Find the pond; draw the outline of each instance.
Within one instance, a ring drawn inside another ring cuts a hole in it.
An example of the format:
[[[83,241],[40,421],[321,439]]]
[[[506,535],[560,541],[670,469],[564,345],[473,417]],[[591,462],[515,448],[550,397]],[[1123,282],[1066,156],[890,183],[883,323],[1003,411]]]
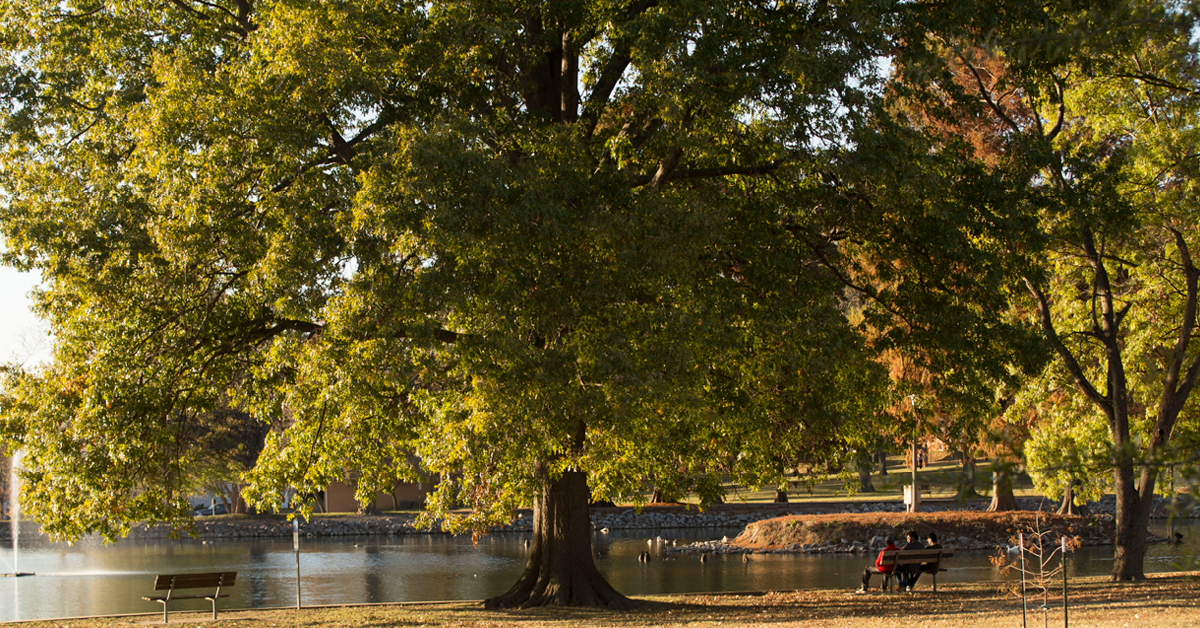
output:
[[[296,602],[296,560],[290,539],[126,540],[107,546],[93,538],[69,545],[22,537],[20,569],[38,574],[32,577],[0,578],[0,621],[162,611],[159,604],[139,599],[150,594],[154,574],[227,570],[239,572],[237,583],[221,606],[228,609],[294,606]],[[517,579],[526,561],[525,534],[485,536],[476,548],[468,538],[438,535],[302,538],[300,560],[302,603],[306,605],[433,600],[476,600],[503,593]],[[872,559],[864,555],[754,555],[745,563],[739,555],[715,556],[705,563],[684,554],[664,555],[655,550],[653,560],[642,564],[636,556],[649,548],[647,539],[661,535],[684,543],[736,535],[740,529],[711,529],[617,532],[594,536],[598,568],[618,590],[630,595],[716,591],[857,587],[864,565]],[[1152,544],[1146,563],[1148,573],[1197,568],[1200,549],[1200,522],[1176,526],[1185,535],[1183,544]],[[1005,579],[985,552],[964,552],[950,560],[938,583]],[[1107,575],[1112,565],[1112,547],[1083,548],[1069,558],[1070,575]],[[173,602],[172,609],[208,609],[206,600]],[[0,572],[11,572],[11,549],[0,550]]]

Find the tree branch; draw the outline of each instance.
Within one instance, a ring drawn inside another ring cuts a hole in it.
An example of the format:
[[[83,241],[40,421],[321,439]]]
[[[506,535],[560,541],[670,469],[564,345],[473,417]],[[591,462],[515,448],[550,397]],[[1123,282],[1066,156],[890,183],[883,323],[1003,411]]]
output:
[[[322,116],[322,122],[333,132],[332,146],[317,160],[299,166],[294,174],[284,179],[271,188],[271,193],[279,193],[287,189],[298,179],[309,171],[341,160],[342,156],[348,155],[351,160],[356,155],[355,147],[365,141],[378,132],[392,120],[394,113],[392,109],[388,108],[383,110],[375,121],[363,129],[360,133],[350,140],[343,140],[340,145],[337,140],[342,137],[326,116]],[[343,162],[348,165],[349,161]]]
[[[1046,140],[1053,140],[1059,133],[1063,127],[1065,115],[1065,103],[1063,82],[1055,75],[1053,80],[1057,96],[1058,104],[1057,118],[1054,126],[1046,136]],[[1038,113],[1034,111],[1035,117]]]
[[[617,84],[631,61],[631,45],[626,39],[612,42],[613,53],[606,63],[596,83],[589,94],[584,112],[581,118],[585,124],[587,138],[591,138],[600,118],[600,112],[607,104]],[[630,6],[626,14],[626,20],[631,20],[657,4],[657,0],[639,0]]]
[[[1021,128],[1007,115],[991,97],[989,88],[987,88],[978,69],[972,64],[961,54],[957,56],[968,69],[974,77],[979,90],[980,97],[1004,123],[1018,133],[1022,132]]]
[[[589,94],[582,118],[586,130],[585,134],[589,139],[593,135],[600,117],[600,112],[607,104],[617,84],[631,61],[631,51],[628,45],[618,45],[602,71],[599,78]]]
[[[1061,358],[1082,392],[1092,401],[1103,408],[1107,408],[1108,397],[1099,393],[1089,380],[1072,352],[1065,345],[1054,327],[1050,305],[1047,298],[1038,285],[1027,277],[1022,277],[1028,290],[1037,302],[1040,322],[1043,329],[1052,347]]]
[[[569,31],[564,30],[561,35],[562,56],[560,66],[559,86],[560,90],[560,120],[569,123],[574,122],[578,119],[580,95],[578,88],[578,49],[576,43],[572,41]]]
[[[699,179],[718,178],[737,175],[750,176],[768,174],[776,170],[788,162],[788,158],[781,158],[768,163],[749,166],[729,166],[721,167],[675,170],[659,185],[669,182],[690,179]],[[639,187],[653,182],[657,174],[653,176],[645,175],[633,176],[633,187]]]
[[[674,171],[682,157],[683,151],[682,147],[675,146],[670,149],[660,165],[656,173],[651,179],[649,183],[652,188],[661,188],[670,177],[672,172]]]
[[[1117,73],[1112,76],[1115,78],[1123,78],[1141,81],[1148,84],[1165,89],[1191,95],[1200,95],[1200,89],[1190,88],[1150,73],[1142,71],[1135,72]]]
[[[1178,404],[1180,409],[1194,387],[1200,372],[1200,353],[1199,351],[1189,367],[1181,383],[1180,374],[1197,322],[1198,294],[1198,283],[1200,283],[1200,271],[1196,268],[1190,255],[1190,249],[1181,232],[1173,228],[1168,228],[1174,236],[1180,253],[1186,285],[1186,292],[1183,319],[1177,339],[1167,365],[1162,402],[1163,406]]]
[[[1104,255],[1096,247],[1094,236],[1090,228],[1084,227],[1081,231],[1082,244],[1089,263],[1093,269],[1093,288],[1095,296],[1099,298],[1101,310],[1102,324],[1101,329],[1103,339],[1110,349],[1114,348],[1119,327],[1118,317],[1120,313],[1114,311],[1114,299],[1108,274],[1104,264]]]

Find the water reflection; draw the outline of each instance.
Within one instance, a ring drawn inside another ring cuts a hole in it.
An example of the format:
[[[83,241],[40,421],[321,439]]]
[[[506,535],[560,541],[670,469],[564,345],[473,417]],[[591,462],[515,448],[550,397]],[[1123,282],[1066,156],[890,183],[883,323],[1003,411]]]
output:
[[[231,570],[240,572],[224,608],[292,606],[296,601],[295,558],[289,538],[274,539],[149,541],[125,540],[109,547],[91,538],[71,546],[32,539],[22,547],[21,567],[39,575],[29,578],[0,579],[0,621],[10,620],[158,611],[159,605],[139,599],[148,593],[155,573]],[[303,598],[305,605],[422,600],[479,599],[503,593],[518,577],[527,559],[523,535],[485,536],[476,548],[469,539],[423,535],[402,537],[351,537],[303,540],[301,559]],[[682,543],[736,535],[736,528],[652,532],[617,532],[596,535],[597,566],[617,589],[628,594],[856,587],[868,555],[755,555],[746,563],[738,556],[716,556],[704,563],[685,554],[663,554],[658,543],[647,544],[648,538],[661,534]],[[1185,543],[1151,545],[1146,563],[1147,572],[1195,569],[1200,547],[1200,524],[1176,526],[1185,536]],[[1001,579],[985,552],[960,553],[947,565],[951,570],[939,576],[939,583]],[[1074,576],[1108,574],[1112,564],[1112,548],[1085,548],[1071,556],[1069,572]],[[173,603],[172,608],[204,610],[206,601]],[[652,561],[638,562],[638,553],[650,549]]]

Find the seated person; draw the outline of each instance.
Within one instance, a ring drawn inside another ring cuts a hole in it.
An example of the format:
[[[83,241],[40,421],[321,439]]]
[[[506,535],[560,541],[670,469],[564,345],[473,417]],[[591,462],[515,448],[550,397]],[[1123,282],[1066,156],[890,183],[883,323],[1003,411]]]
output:
[[[915,578],[922,566],[919,564],[898,565],[894,572],[897,579],[898,590],[910,590]],[[906,534],[906,543],[899,549],[904,550],[917,550],[926,549],[924,545],[919,541],[919,536],[915,530],[909,530]]]
[[[899,549],[894,545],[894,541],[892,537],[888,536],[885,540],[885,546],[880,552],[874,564],[867,566],[864,571],[862,579],[862,585],[860,589],[855,592],[860,593],[866,593],[869,587],[869,581],[872,574],[890,574],[894,567],[891,565],[882,565],[885,552],[896,551]]]
[[[906,585],[910,590],[916,583],[922,573],[929,569],[935,568],[933,563],[922,563],[918,571],[911,574]],[[942,549],[942,546],[938,543],[936,533],[931,532],[928,535],[925,549]]]

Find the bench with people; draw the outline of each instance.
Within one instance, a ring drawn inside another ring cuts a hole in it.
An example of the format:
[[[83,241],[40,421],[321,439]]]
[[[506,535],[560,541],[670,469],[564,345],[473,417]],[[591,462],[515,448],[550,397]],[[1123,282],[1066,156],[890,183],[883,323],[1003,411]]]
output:
[[[883,576],[881,590],[888,591],[894,577],[897,591],[912,591],[922,574],[931,573],[933,592],[937,592],[937,574],[941,571],[947,571],[941,565],[942,560],[953,556],[953,550],[946,550],[939,544],[935,533],[930,533],[927,538],[927,544],[922,544],[916,532],[910,530],[906,535],[906,543],[902,546],[896,546],[892,537],[886,537],[884,547],[873,564],[867,566],[863,574],[861,587],[856,593],[866,593],[869,589],[869,583],[872,576],[877,574]]]

